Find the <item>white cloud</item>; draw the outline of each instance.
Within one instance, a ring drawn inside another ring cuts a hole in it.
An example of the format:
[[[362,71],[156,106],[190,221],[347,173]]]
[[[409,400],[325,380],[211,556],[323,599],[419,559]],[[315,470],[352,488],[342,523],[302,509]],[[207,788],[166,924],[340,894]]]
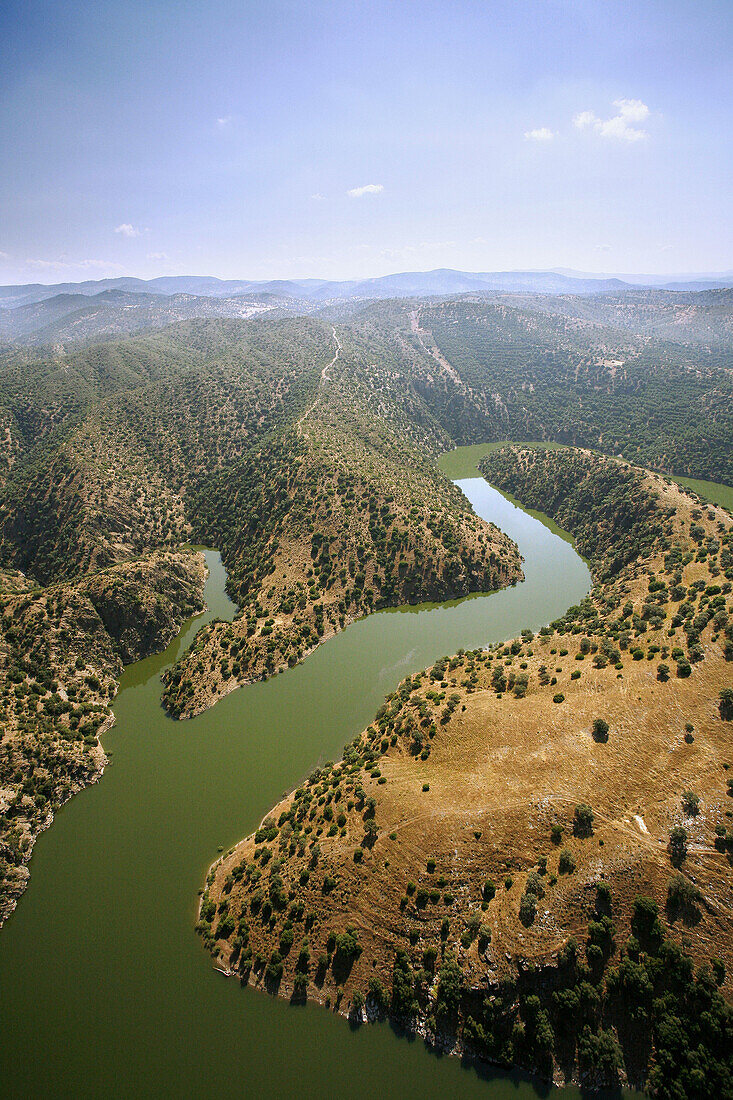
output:
[[[631,122],[642,122],[647,118],[650,112],[648,106],[639,100],[626,99],[622,98],[614,101],[613,105],[618,109],[622,117]]]
[[[116,227],[115,226],[114,232],[128,238],[134,238],[140,236],[140,231],[131,224],[129,223],[122,223]]]
[[[322,193],[318,192],[310,195],[311,200],[318,201],[324,201],[325,197]]]
[[[607,244],[601,245],[596,245],[594,250],[598,252],[611,252],[611,246]]]
[[[215,121],[216,123],[216,127],[221,130],[226,129],[231,123],[233,119],[233,116],[230,115],[226,116],[217,117]]]
[[[544,143],[552,141],[556,135],[553,131],[546,127],[541,127],[524,132],[524,139]]]
[[[10,255],[7,252],[1,251],[0,252],[0,260],[10,259]]]
[[[359,198],[368,195],[374,195],[382,193],[384,190],[383,184],[370,184],[347,190],[347,195],[351,198]]]
[[[161,261],[168,260],[169,256],[164,252],[152,252],[147,254],[147,259],[151,261]]]
[[[601,119],[591,111],[587,110],[579,113],[573,119],[574,126],[582,130],[591,128],[602,137],[631,142],[637,142],[648,138],[648,132],[631,124],[642,122],[650,115],[649,107],[640,100],[620,98],[614,101],[613,105],[618,113],[606,119]]]
[[[583,129],[593,124],[598,120],[592,111],[584,111],[574,116],[573,121],[574,126],[579,129]]]

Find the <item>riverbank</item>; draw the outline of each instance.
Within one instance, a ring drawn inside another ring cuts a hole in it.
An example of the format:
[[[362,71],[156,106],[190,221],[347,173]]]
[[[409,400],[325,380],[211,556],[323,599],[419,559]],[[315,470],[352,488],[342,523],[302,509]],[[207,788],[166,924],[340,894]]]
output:
[[[25,591],[6,591],[0,598],[0,684],[2,728],[0,734],[0,925],[13,911],[29,882],[28,866],[38,835],[49,828],[57,812],[69,799],[101,778],[106,761],[100,738],[113,722],[111,707],[124,666],[168,645],[186,617],[200,607],[204,580],[202,560],[189,550],[163,551],[85,577],[76,582]]]
[[[271,567],[259,593],[247,592],[245,608],[231,624],[214,623],[198,635],[194,646],[164,677],[163,703],[174,718],[187,719],[206,710],[238,687],[258,682],[298,665],[324,642],[359,619],[386,608],[449,601],[474,593],[488,593],[522,580],[521,558],[514,543],[495,525],[475,516],[462,493],[436,473],[428,507],[413,485],[411,498],[404,498],[404,486],[388,484],[356,505],[353,484],[329,467],[323,515],[309,517],[307,525],[290,521],[279,529],[271,551]],[[285,512],[296,507],[295,495]],[[420,488],[426,491],[431,487],[422,481]]]
[[[721,509],[705,508],[663,478],[584,452],[531,450],[495,453],[486,472],[507,489],[564,514],[598,571],[593,595],[537,635],[527,630],[509,646],[463,652],[407,677],[338,761],[318,769],[215,868],[202,901],[199,926],[210,949],[249,983],[362,1014],[364,1002],[433,1032],[450,1021],[475,1053],[574,1079],[646,1081],[651,1050],[640,1054],[638,1039],[614,1021],[612,994],[596,1027],[566,1050],[558,1035],[571,1024],[548,994],[555,989],[574,998],[583,982],[617,983],[635,935],[644,943],[636,898],[644,894],[659,919],[659,944],[667,934],[701,965],[721,956],[720,985],[730,993],[729,914],[733,898],[721,801],[724,767],[733,750],[731,732],[714,702],[727,683],[721,632],[729,622],[731,518]],[[675,829],[683,829],[693,886],[678,878],[667,847]],[[541,1026],[542,1035],[516,1041],[513,1029]],[[693,791],[703,811],[685,812],[685,791]],[[600,1047],[616,1050],[612,1064],[600,1060]]]
[[[508,445],[549,450],[571,449],[568,445],[551,442],[505,440],[496,442],[483,443],[457,448],[442,455],[439,460],[439,466],[444,474],[454,480],[476,476],[480,460]],[[657,471],[661,476],[669,478],[702,498],[733,512],[733,486],[718,482],[666,473],[662,471]]]

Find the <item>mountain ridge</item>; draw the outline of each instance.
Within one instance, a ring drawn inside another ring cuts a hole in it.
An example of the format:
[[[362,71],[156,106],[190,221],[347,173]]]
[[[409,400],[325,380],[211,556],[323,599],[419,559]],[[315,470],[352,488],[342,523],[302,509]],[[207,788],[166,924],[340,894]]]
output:
[[[0,286],[0,309],[10,309],[67,293],[91,296],[107,290],[122,290],[132,293],[152,293],[165,296],[181,293],[191,293],[205,297],[229,297],[263,291],[320,301],[342,297],[387,297],[420,296],[482,290],[494,293],[521,292],[572,293],[595,294],[638,287],[684,290],[700,290],[733,285],[733,273],[727,272],[698,275],[614,275],[578,272],[566,269],[471,272],[448,268],[438,268],[428,271],[406,271],[365,279],[337,280],[317,279],[226,280],[211,276],[184,275],[159,277],[148,280],[130,276],[76,282],[12,284]]]

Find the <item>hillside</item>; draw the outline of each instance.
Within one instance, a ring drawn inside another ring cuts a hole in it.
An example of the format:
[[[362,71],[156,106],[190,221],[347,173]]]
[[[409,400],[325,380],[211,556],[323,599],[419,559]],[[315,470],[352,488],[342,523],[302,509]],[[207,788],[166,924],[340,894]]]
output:
[[[34,445],[39,434],[58,425],[61,409],[67,419],[84,404],[123,390],[171,378],[231,359],[229,347],[252,340],[277,364],[288,340],[312,342],[315,331],[325,337],[330,323],[346,327],[351,337],[386,350],[415,399],[455,443],[510,438],[533,438],[588,446],[677,474],[733,480],[729,407],[733,398],[730,289],[685,293],[633,288],[617,293],[468,293],[451,297],[384,301],[337,297],[304,307],[296,297],[271,297],[272,290],[244,299],[107,290],[95,297],[64,296],[63,302],[89,301],[77,327],[73,311],[43,330],[35,357],[17,343],[0,356],[0,413],[8,423],[15,449]],[[59,298],[13,310],[56,309]],[[310,311],[313,320],[288,319],[288,310]],[[242,314],[262,310],[260,321],[242,321]],[[0,438],[5,465],[11,437]],[[282,338],[271,347],[266,333],[279,331]],[[144,335],[119,338],[139,327]],[[182,316],[198,319],[169,324]]]
[[[707,1087],[724,1095],[730,1081],[733,1017],[717,990],[731,993],[733,876],[728,771],[733,753],[730,695],[733,523],[728,512],[702,503],[657,475],[585,452],[504,449],[484,459],[484,474],[530,507],[541,507],[567,526],[591,561],[595,582],[590,598],[539,634],[441,661],[404,681],[339,761],[316,771],[268,815],[258,830],[214,864],[202,899],[199,930],[222,965],[248,981],[297,1000],[309,997],[352,1015],[385,1013],[433,1042],[564,1079],[644,1082],[654,1096],[709,1096],[694,1083],[703,1064]]]
[[[97,294],[61,294],[8,309],[0,309],[0,339],[31,345],[52,346],[57,352],[67,345],[114,339],[166,326],[179,321],[200,318],[222,317],[246,319],[275,310],[282,310],[291,307],[289,299],[265,293],[229,298],[218,298],[180,293],[172,295],[116,290],[104,290]]]
[[[176,716],[189,717],[237,686],[296,664],[323,639],[363,614],[388,606],[452,598],[513,583],[522,577],[516,546],[493,526],[477,519],[462,494],[436,471],[431,456],[445,437],[427,414],[423,414],[388,369],[386,350],[378,365],[366,359],[367,349],[350,333],[348,344],[337,341],[338,354],[322,372],[318,392],[294,426],[204,484],[191,506],[199,517],[198,537],[220,547],[229,572],[228,587],[241,612],[233,624],[212,624],[165,679],[164,703]]]
[[[550,311],[541,299],[523,303],[459,300],[422,306],[412,314],[412,340],[421,344],[442,367],[442,394],[435,391],[429,401],[436,416],[460,443],[519,438],[586,446],[670,473],[703,472],[712,480],[733,481],[733,390],[730,336],[720,316],[730,317],[728,292],[720,291],[720,301],[701,295],[690,296],[681,322],[675,330],[679,343],[670,342],[669,308],[665,299],[635,313],[630,306],[628,323],[619,323],[618,302],[604,300],[597,310],[579,309],[561,299]],[[715,329],[717,341],[706,344],[699,334]],[[649,333],[655,326],[667,335],[666,341]],[[693,318],[697,335],[689,333]]]
[[[298,415],[330,350],[323,325],[308,321],[272,322],[211,321],[185,323],[159,333],[77,352],[64,362],[46,361],[13,367],[0,376],[0,392],[15,430],[7,436],[11,474],[0,502],[0,550],[6,560],[45,581],[74,575],[79,569],[100,567],[154,546],[167,545],[186,536],[191,527],[183,514],[185,489],[245,452],[254,441]]]

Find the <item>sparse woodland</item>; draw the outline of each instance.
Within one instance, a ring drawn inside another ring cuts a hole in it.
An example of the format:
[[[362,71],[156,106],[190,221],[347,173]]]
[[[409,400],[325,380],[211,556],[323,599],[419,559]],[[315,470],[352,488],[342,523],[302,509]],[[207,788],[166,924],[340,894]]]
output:
[[[706,1096],[711,1085],[728,1095],[733,1014],[727,1001],[731,971],[729,915],[733,901],[732,729],[726,716],[733,655],[733,524],[730,515],[680,491],[672,482],[588,452],[505,448],[482,462],[483,474],[529,506],[542,506],[571,531],[591,563],[596,583],[589,598],[537,635],[445,659],[404,681],[339,761],[317,771],[267,817],[260,829],[212,868],[201,906],[199,929],[212,952],[243,979],[298,999],[308,996],[353,1015],[387,1014],[441,1046],[454,1044],[504,1065],[517,1062],[541,1074],[597,1086],[628,1080],[659,1096]],[[348,934],[356,945],[345,960],[338,938]]]

